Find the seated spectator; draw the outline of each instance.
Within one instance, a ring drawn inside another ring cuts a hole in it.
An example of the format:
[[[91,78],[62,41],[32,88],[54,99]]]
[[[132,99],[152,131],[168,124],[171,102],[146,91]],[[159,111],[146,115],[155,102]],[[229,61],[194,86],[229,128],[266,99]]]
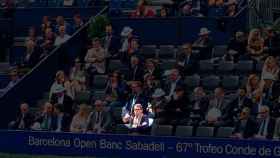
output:
[[[130,81],[143,81],[144,69],[138,56],[132,56],[130,59],[130,64],[127,80]]]
[[[233,138],[244,139],[252,138],[257,132],[257,124],[250,116],[250,109],[248,107],[244,107],[240,113],[238,120],[235,124],[233,134],[231,137]]]
[[[274,76],[272,77],[276,80],[278,80],[278,75],[280,71],[279,68],[278,61],[272,56],[268,56],[270,57],[267,57],[264,63],[262,71],[262,80],[264,76]]]
[[[152,101],[151,102],[152,108],[155,114],[155,118],[160,118],[164,117],[162,115],[167,104],[167,103],[164,97],[165,96],[165,92],[161,88],[157,88],[151,96],[152,97]]]
[[[86,75],[83,67],[82,64],[81,64],[79,59],[77,59],[76,58],[74,67],[70,70],[70,74],[71,86],[74,92],[74,97],[77,92],[85,91],[86,89]]]
[[[280,42],[279,35],[278,37],[275,31],[274,31],[272,27],[268,27],[265,29],[266,37],[264,41],[264,46],[266,51],[267,50],[269,54],[275,56],[279,56],[278,51],[279,53],[280,47],[278,43]]]
[[[74,27],[72,29],[72,33],[74,33],[81,28],[84,24],[83,20],[82,19],[80,14],[75,14],[73,17],[73,19],[74,23],[72,27]]]
[[[87,128],[87,132],[94,133],[98,133],[98,134],[102,133],[106,133],[112,130],[111,128],[112,123],[112,119],[110,114],[106,109],[104,105],[104,102],[100,100],[96,100],[94,104],[95,108],[95,110],[94,111],[90,113],[89,118],[89,122]]]
[[[118,37],[115,35],[111,24],[107,24],[105,28],[106,35],[105,36],[104,38],[103,36],[104,48],[107,53],[106,53],[109,57],[114,58],[120,57],[119,56],[119,52],[118,52],[120,48],[120,41],[119,37]]]
[[[204,91],[203,87],[196,87],[193,92],[193,96],[191,101],[190,117],[190,124],[196,126],[198,126],[201,121],[203,121],[204,118],[206,114],[208,108],[209,102],[209,100]]]
[[[24,58],[23,65],[24,66],[31,68],[32,68],[40,61],[41,51],[40,49],[33,40],[29,40],[28,42],[27,40],[26,46],[26,50],[25,54],[26,53]]]
[[[144,95],[142,85],[142,83],[138,81],[132,81],[130,84],[131,91],[130,95],[127,100],[124,107],[122,109],[122,119],[124,119],[124,116],[130,115],[130,117],[133,113],[133,111],[135,104],[140,104],[142,105],[144,114],[150,115],[149,114],[148,109],[149,99],[148,101],[148,96]]]
[[[211,17],[218,17],[225,16],[225,13],[224,0],[209,0],[208,3],[209,1],[208,6],[208,16]]]
[[[265,56],[264,51],[264,40],[261,36],[261,33],[259,29],[253,29],[252,31],[251,29],[248,39],[248,44],[247,48],[248,54],[251,58],[258,61],[262,60]]]
[[[88,119],[90,112],[90,107],[88,105],[82,104],[81,106],[80,104],[79,110],[74,116],[71,123],[70,128],[70,132],[79,133],[85,133],[87,130],[88,123]]]
[[[237,11],[238,7],[237,9],[237,1],[235,0],[229,0],[227,3],[227,8],[225,12],[225,15],[230,17],[234,17],[237,13],[238,9]]]
[[[246,51],[247,43],[245,36],[243,32],[238,31],[237,33],[236,31],[234,38],[231,39],[228,45],[227,52],[228,50],[228,53],[234,57],[234,62],[237,62],[241,56],[245,55]]]
[[[10,80],[8,84],[5,88],[1,89],[0,88],[0,92],[6,92],[13,87],[15,86],[13,85],[17,85],[16,84],[20,79],[19,75],[18,74],[17,70],[13,70],[9,73],[10,79]]]
[[[55,76],[54,82],[51,87],[50,90],[49,95],[49,99],[51,99],[53,94],[54,94],[54,91],[59,88],[62,87],[64,87],[65,77],[65,76],[64,72],[60,70],[60,71],[57,72]]]
[[[34,27],[30,27],[28,31],[28,35],[25,40],[25,44],[27,44],[27,42],[31,40],[32,41],[33,41],[36,45],[39,40],[38,36],[37,35],[36,28]]]
[[[279,82],[277,82],[273,75],[269,74],[268,74],[264,76],[263,75],[263,79],[261,84],[262,92],[262,96],[264,100],[272,102],[276,101],[277,102],[280,95],[280,86]]]
[[[110,77],[107,83],[105,90],[106,98],[105,100],[109,103],[111,108],[113,108],[118,105],[122,105],[121,106],[125,104],[125,98],[127,94],[127,86],[125,82],[122,78],[121,74],[117,71],[114,71],[111,75],[110,73]]]
[[[87,53],[84,60],[85,60],[86,64],[86,68],[89,73],[89,74],[93,74],[97,73],[101,74],[105,73],[106,68],[105,65],[106,60],[106,56],[104,48],[102,48],[99,38],[95,38],[94,40],[93,38],[92,45],[93,47],[87,51]]]
[[[11,122],[9,125],[9,126],[11,129],[24,130],[30,130],[30,129],[34,122],[34,118],[35,119],[33,114],[29,111],[29,105],[26,103],[22,103],[20,106],[20,110],[16,117],[16,120]]]
[[[185,92],[185,87],[177,86],[174,93],[171,97],[170,100],[165,107],[164,111],[165,111],[164,117],[167,124],[174,124],[176,125],[188,122],[189,110],[190,107],[187,106],[189,106],[189,102]]]
[[[123,122],[126,124],[128,124],[128,128],[129,128],[131,133],[134,134],[147,134],[149,125],[149,119],[147,115],[143,113],[143,108],[141,104],[135,104],[133,110],[133,114],[131,115],[125,115],[123,119]]]
[[[55,114],[54,118],[53,131],[60,132],[68,132],[70,127],[71,120],[71,116],[68,114],[64,112],[64,109],[62,104],[55,104],[54,107],[54,116]]]
[[[155,90],[155,89],[160,87],[160,82],[159,80],[155,80],[155,77],[152,75],[148,73],[144,75],[144,81],[143,88],[144,94],[150,98],[151,100],[150,96],[151,97]]]
[[[147,74],[149,74],[153,76],[155,80],[160,80],[161,78],[161,73],[160,69],[157,64],[156,61],[155,61],[152,59],[147,59],[145,62],[145,67],[144,72],[145,76]]]
[[[127,57],[128,51],[131,45],[133,37],[134,37],[133,33],[133,29],[127,26],[125,26],[122,31],[121,34],[121,48],[119,52],[120,52],[120,59],[121,59],[123,63],[127,64],[127,61],[125,60],[129,59]]]
[[[48,28],[53,28],[53,26],[51,22],[52,21],[50,21],[48,16],[43,16],[42,21],[41,28],[41,32],[44,34]]]
[[[48,102],[47,101],[44,105],[43,110],[42,112],[36,120],[32,127],[30,127],[34,130],[41,130],[52,131],[54,126],[53,126],[55,122],[55,117],[53,109],[53,104],[52,104]]]
[[[255,134],[254,138],[259,139],[272,139],[273,137],[275,125],[275,119],[271,118],[270,115],[270,108],[267,106],[262,106],[260,109],[260,111],[258,121],[258,126],[256,136]]]
[[[160,8],[158,17],[163,18],[165,18],[169,16],[168,11],[168,9],[166,7],[162,6],[160,7],[162,8]]]
[[[185,75],[189,75],[194,74],[197,70],[197,63],[199,59],[199,57],[193,53],[192,45],[191,43],[187,43],[182,46],[183,50],[183,52],[182,53],[178,55],[177,62],[177,64],[182,70]]]
[[[179,73],[178,69],[172,69],[170,72],[170,73],[167,80],[165,81],[164,85],[164,89],[166,93],[166,97],[165,97],[168,102],[172,99],[171,98],[175,93],[175,91],[176,87],[180,87],[178,86],[184,87],[184,81],[182,79],[181,75]]]
[[[181,10],[181,15],[184,16],[189,16],[193,15],[192,1],[186,1],[183,5],[182,3],[183,6]]]
[[[131,40],[131,42],[128,48],[128,50],[126,56],[127,60],[130,60],[131,57],[135,55],[139,55],[140,46],[139,43],[139,39],[136,38],[138,37],[133,37]]]
[[[228,122],[232,119],[229,116],[229,105],[227,101],[226,101],[224,97],[225,95],[224,90],[222,87],[218,87],[214,90],[214,94],[213,98],[210,99],[207,113],[206,114],[206,121],[205,125],[212,126],[218,126],[230,124],[232,122]],[[202,124],[204,124],[203,122]]]
[[[137,16],[137,18],[141,17],[145,18],[150,17],[155,17],[155,12],[153,8],[148,4],[147,0],[139,0],[136,10],[132,13],[131,17],[136,18]]]
[[[54,32],[53,33],[52,28],[46,28],[46,31],[44,32],[43,39],[40,45],[40,46],[43,50],[43,55],[42,53],[41,58],[43,58],[49,54],[50,52],[54,47],[54,43],[56,39]]]
[[[275,118],[279,118],[280,116],[280,100],[278,97],[278,100],[272,105],[271,110],[271,117]],[[279,128],[278,130],[280,130]]]
[[[250,74],[252,75],[248,75],[250,76],[248,77],[246,86],[247,96],[250,98],[259,91],[261,91],[261,86],[260,82],[261,84],[259,77],[255,74]]]
[[[58,46],[64,43],[72,37],[66,33],[65,30],[65,26],[61,26],[59,27],[59,31],[58,35],[55,40],[54,45],[57,46]]]
[[[54,31],[56,34],[59,34],[59,30],[61,26],[64,26],[65,33],[67,34],[71,34],[71,28],[69,24],[69,23],[66,22],[63,16],[57,16],[56,21],[56,23]]]
[[[213,45],[212,39],[209,36],[209,35],[211,31],[210,31],[206,28],[202,28],[200,29],[199,38],[193,43],[193,47],[194,47],[200,51],[200,59],[210,59],[212,55],[212,51]]]
[[[257,118],[259,113],[260,113],[261,109],[261,107],[264,105],[268,105],[266,106],[272,107],[272,103],[268,100],[266,100],[264,99],[262,91],[260,91],[262,90],[258,91],[252,96],[252,100],[253,104],[251,110],[251,114],[252,118]]]

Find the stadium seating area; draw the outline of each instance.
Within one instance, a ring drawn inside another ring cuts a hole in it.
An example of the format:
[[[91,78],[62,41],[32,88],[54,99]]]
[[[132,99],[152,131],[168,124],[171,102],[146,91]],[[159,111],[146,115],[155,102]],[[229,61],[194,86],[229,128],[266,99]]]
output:
[[[60,69],[56,74],[48,90],[43,94],[39,100],[21,104],[19,115],[9,124],[9,128],[29,130],[66,131],[81,133],[91,133],[146,134],[156,136],[200,137],[237,138],[262,138],[271,139],[279,136],[279,130],[280,92],[279,45],[280,39],[279,32],[275,32],[271,27],[250,30],[246,32],[236,30],[230,39],[222,44],[216,44],[211,37],[213,33],[206,26],[200,28],[193,40],[177,44],[172,42],[164,44],[152,43],[146,44],[140,33],[131,26],[126,26],[115,32],[114,25],[107,24],[105,37],[90,39],[86,36],[79,37],[82,42],[87,41],[81,47],[77,47],[74,54],[59,57]],[[15,54],[24,51],[39,52],[39,58],[27,64],[25,60],[32,58],[28,56],[16,57],[18,67],[10,72],[12,81],[8,82],[9,75],[0,73],[1,89],[8,83],[8,88],[12,88],[18,81],[21,75],[19,71],[26,67],[31,68],[46,58],[53,49],[58,37],[63,37],[61,42],[55,46],[63,47],[63,43],[69,39],[64,39],[65,34],[71,35],[85,24],[78,20],[90,18],[74,14],[74,24],[70,24],[61,17],[56,16],[56,22],[47,20],[42,25],[38,25],[40,39],[30,28],[28,37],[15,39],[18,45],[14,45]],[[109,15],[113,17],[122,14],[118,11],[124,11],[126,16],[141,17],[156,17],[155,13],[142,13],[142,8],[150,9],[150,4],[161,7],[166,7],[171,16],[189,15],[187,7],[193,7],[190,14],[194,16],[219,17],[227,15],[218,12],[233,4],[237,7],[243,7],[242,1],[207,1],[206,10],[201,9],[206,6],[201,5],[199,12],[195,8],[195,1],[177,4],[176,9],[172,10],[173,5],[162,4],[160,0],[149,3],[145,1],[136,2],[111,0],[110,4]],[[135,107],[141,108],[142,112],[141,118],[148,117],[143,122],[137,123]],[[99,122],[99,112],[103,113],[102,120],[106,126]],[[51,47],[46,47],[46,40],[53,40]],[[22,116],[28,113],[30,117],[26,123]],[[67,52],[76,46],[67,45]],[[41,1],[37,3],[28,6],[41,6]],[[53,2],[55,6],[62,7],[61,3]],[[270,125],[266,125],[263,120],[270,120]],[[58,117],[65,120],[59,123]],[[159,8],[161,16],[163,8]],[[78,7],[85,7],[84,3]],[[263,127],[267,129],[263,133]],[[44,28],[44,24],[49,26]]]

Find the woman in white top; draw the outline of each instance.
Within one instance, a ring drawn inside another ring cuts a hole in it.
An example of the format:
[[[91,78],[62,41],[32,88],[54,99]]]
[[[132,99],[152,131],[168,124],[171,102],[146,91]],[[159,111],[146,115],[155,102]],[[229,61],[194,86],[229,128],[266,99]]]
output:
[[[264,63],[262,71],[262,79],[265,76],[273,76],[275,80],[278,80],[279,68],[278,62],[277,61],[273,56],[269,56],[269,58],[268,56]]]
[[[90,113],[90,109],[89,106],[88,106],[84,104],[81,104],[78,113],[74,115],[74,116],[71,123],[70,127],[70,131],[73,132],[78,133],[82,133],[86,132],[88,123],[88,118]]]

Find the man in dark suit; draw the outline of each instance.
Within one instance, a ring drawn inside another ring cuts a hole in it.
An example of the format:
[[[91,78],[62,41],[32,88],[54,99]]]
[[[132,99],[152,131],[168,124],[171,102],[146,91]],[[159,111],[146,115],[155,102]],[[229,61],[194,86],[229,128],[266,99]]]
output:
[[[55,117],[53,108],[53,104],[52,104],[48,102],[47,101],[44,105],[44,107],[43,111],[40,115],[36,120],[36,123],[39,123],[39,126],[33,127],[34,130],[38,130],[53,131],[56,126]]]
[[[128,78],[127,80],[130,81],[143,81],[144,71],[144,69],[142,65],[141,66],[141,62],[139,58],[140,57],[134,56],[132,56],[130,60],[130,64]]]
[[[132,115],[135,104],[141,104],[142,108],[143,108],[143,112],[144,114],[148,114],[147,108],[148,106],[148,97],[143,94],[142,85],[142,83],[138,81],[135,81],[130,84],[131,89],[131,94],[128,99],[128,100],[123,108],[122,114],[122,118],[124,118],[124,116],[128,114],[128,115]]]
[[[20,111],[16,118],[16,120],[11,123],[10,122],[10,126],[13,130],[14,129],[29,130],[32,125],[34,122],[34,118],[33,114],[29,112],[29,105],[26,103],[22,103],[20,106]]]
[[[252,138],[257,132],[257,124],[250,116],[250,109],[248,107],[244,107],[240,113],[240,115],[238,120],[235,124],[233,133],[232,137],[234,138],[245,139]]]
[[[192,45],[191,43],[187,43],[182,46],[183,52],[178,56],[177,61],[177,65],[181,68],[183,73],[186,75],[190,75],[196,72],[197,68],[197,62],[199,58],[198,59],[197,55],[193,54]]]
[[[69,130],[70,125],[71,121],[71,119],[70,115],[64,112],[63,105],[59,104],[55,104],[54,107],[54,120],[52,126],[52,130],[58,132],[68,132]]]
[[[257,132],[255,136],[256,139],[272,139],[273,137],[275,125],[275,119],[271,118],[270,115],[270,110],[268,106],[262,106],[260,109],[259,115],[258,126]]]
[[[112,25],[111,24],[107,24],[105,30],[106,34],[104,38],[103,36],[104,45],[104,49],[107,50],[108,56],[109,54],[111,58],[117,58],[119,54],[118,50],[120,49],[120,40],[117,36],[116,37],[113,33]]]
[[[277,101],[277,100],[280,95],[280,82],[278,81],[276,81],[275,77],[272,75],[268,74],[263,76],[264,84],[263,95],[263,99],[265,99],[267,101],[272,101],[270,102],[276,101]]]
[[[99,133],[105,133],[110,131],[111,129],[112,121],[110,113],[107,111],[106,110],[104,106],[104,102],[100,100],[96,100],[94,104],[95,106],[95,111],[94,111],[90,114],[89,121],[87,129],[88,132]]]
[[[68,115],[73,116],[75,112],[74,113],[73,103],[73,99],[65,93],[65,88],[61,87],[62,88],[59,88],[54,91],[52,96],[51,97],[51,102],[53,105],[56,104],[62,104],[63,106],[64,112],[70,114]]]

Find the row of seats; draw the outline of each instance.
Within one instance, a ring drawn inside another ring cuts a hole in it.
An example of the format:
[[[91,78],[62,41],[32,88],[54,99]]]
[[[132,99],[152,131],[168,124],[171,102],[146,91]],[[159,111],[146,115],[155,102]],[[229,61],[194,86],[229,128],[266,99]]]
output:
[[[196,128],[192,126],[178,126],[174,129],[175,128],[171,125],[153,125],[152,129],[151,130],[151,135],[154,136],[174,136],[172,135],[179,137],[194,137],[192,136],[199,137],[215,137],[213,136],[220,138],[229,138],[232,134],[234,130],[234,128],[232,127],[220,127],[216,129],[213,127],[207,127],[201,126]],[[118,134],[126,134],[128,133],[128,129],[122,124],[118,124],[115,129],[115,133]],[[174,132],[175,129],[175,134]]]

